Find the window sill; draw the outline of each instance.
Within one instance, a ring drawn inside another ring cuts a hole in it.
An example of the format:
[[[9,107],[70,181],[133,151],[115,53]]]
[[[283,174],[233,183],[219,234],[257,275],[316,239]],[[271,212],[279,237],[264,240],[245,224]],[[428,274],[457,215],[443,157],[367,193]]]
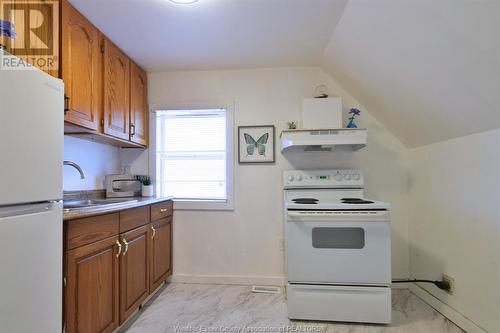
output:
[[[226,211],[230,211],[234,210],[233,203],[230,201],[220,201],[198,200],[188,200],[174,199],[174,210],[211,210]]]

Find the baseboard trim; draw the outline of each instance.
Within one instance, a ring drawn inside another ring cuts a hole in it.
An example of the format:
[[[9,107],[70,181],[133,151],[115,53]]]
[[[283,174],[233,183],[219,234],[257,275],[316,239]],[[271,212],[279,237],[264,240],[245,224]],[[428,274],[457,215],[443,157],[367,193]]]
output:
[[[391,285],[391,289],[395,290],[408,289],[409,289],[409,284],[407,283],[392,283]]]
[[[183,283],[208,284],[221,284],[240,285],[244,285],[283,286],[285,285],[284,276],[251,276],[229,275],[203,275],[181,274],[174,274],[171,279],[172,282]]]
[[[286,285],[285,276],[252,276],[230,275],[204,275],[182,274],[173,274],[168,281],[179,283],[209,284],[222,284],[245,285],[283,286]],[[391,289],[399,290],[400,289],[409,289],[409,283],[398,283],[396,284],[391,284]]]
[[[409,284],[409,290],[418,297],[433,308],[451,321],[464,330],[469,333],[489,333],[480,327],[462,314],[439,299],[426,290],[414,283]]]

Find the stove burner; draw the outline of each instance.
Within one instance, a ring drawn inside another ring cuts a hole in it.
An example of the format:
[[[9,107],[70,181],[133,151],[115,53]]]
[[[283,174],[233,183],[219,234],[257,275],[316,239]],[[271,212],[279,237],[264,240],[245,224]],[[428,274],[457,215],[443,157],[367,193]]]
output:
[[[299,204],[317,204],[319,200],[314,198],[295,198],[297,199],[292,199],[293,202]]]
[[[360,198],[343,198],[341,199],[342,203],[351,204],[371,204],[375,202],[368,200],[367,200]]]

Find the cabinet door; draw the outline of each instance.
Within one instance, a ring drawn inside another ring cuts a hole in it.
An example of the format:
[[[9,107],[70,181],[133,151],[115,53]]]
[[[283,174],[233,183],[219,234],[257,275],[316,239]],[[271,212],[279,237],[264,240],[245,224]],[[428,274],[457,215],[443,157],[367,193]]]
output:
[[[66,333],[83,332],[87,333],[112,332],[119,324],[118,304],[119,300],[119,280],[118,237],[114,236],[92,244],[77,248],[67,252],[67,287],[65,295],[66,317]]]
[[[120,235],[123,248],[122,255],[120,259],[120,323],[122,323],[139,307],[149,294],[149,252],[150,240],[149,225],[148,224]]]
[[[148,114],[147,91],[147,75],[142,69],[135,64],[131,62],[130,101],[130,141],[147,146],[148,126]]]
[[[151,253],[150,276],[150,288],[153,292],[172,272],[172,217],[168,217],[151,224],[152,236]]]
[[[129,58],[112,43],[106,39],[104,41],[104,92],[104,133],[125,140],[129,140],[129,135],[130,107],[129,102],[130,84],[130,63]]]
[[[101,94],[101,79],[100,34],[98,30],[83,16],[66,1],[62,1],[61,27],[62,31],[62,54],[61,58],[62,64],[62,69],[61,76],[65,84],[66,112],[65,117],[65,121],[94,130],[98,129],[101,104],[100,98]]]

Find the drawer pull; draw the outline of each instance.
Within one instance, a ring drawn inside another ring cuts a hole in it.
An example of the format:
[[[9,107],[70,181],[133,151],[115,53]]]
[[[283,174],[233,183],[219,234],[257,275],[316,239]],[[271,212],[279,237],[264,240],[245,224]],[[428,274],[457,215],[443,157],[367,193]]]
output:
[[[118,247],[118,251],[116,255],[117,259],[120,255],[122,250],[122,246],[120,242],[117,240],[116,239],[116,244]]]
[[[161,207],[160,212],[168,212],[168,209],[166,208],[162,208]]]
[[[129,245],[125,238],[122,238],[122,240],[125,246],[124,252],[123,252],[122,256],[125,256],[126,252],[127,254],[128,249],[128,245]]]
[[[151,225],[152,233],[153,231],[151,239],[154,239],[156,232],[156,230],[153,225],[152,227]]]

